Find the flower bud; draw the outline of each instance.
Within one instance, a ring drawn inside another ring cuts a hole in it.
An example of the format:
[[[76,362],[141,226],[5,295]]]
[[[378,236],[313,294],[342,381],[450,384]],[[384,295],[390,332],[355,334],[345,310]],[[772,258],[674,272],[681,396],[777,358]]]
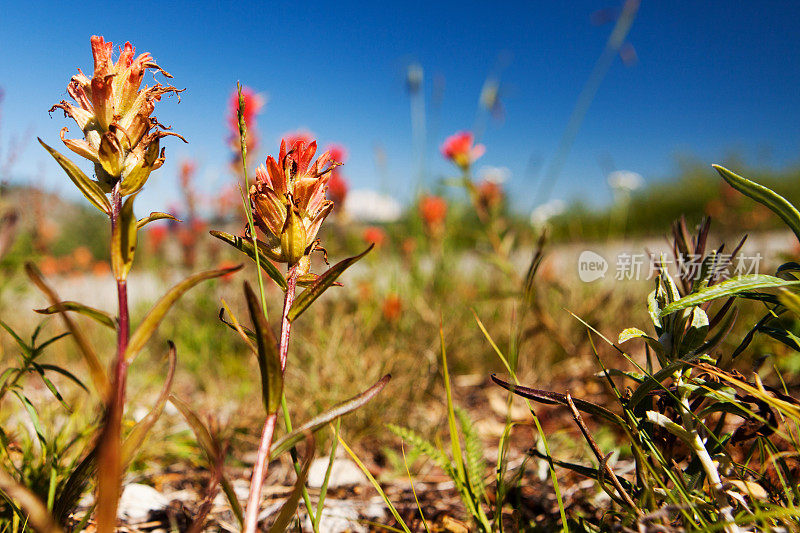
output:
[[[287,215],[280,237],[281,247],[285,260],[290,266],[298,263],[305,254],[308,244],[306,240],[307,234],[299,213],[295,207],[290,205],[287,210]]]

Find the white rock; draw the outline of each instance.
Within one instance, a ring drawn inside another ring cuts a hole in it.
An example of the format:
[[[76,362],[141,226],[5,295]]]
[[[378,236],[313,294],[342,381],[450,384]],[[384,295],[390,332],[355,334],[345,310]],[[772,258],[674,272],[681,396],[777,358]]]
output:
[[[119,502],[118,517],[122,518],[134,523],[148,520],[152,513],[166,508],[171,501],[165,496],[152,487],[142,484],[128,484],[124,489]]]
[[[328,484],[329,488],[344,486],[361,485],[367,484],[368,480],[355,463],[349,459],[345,458],[336,458],[332,468]],[[329,457],[323,457],[315,459],[310,467],[308,477],[308,486],[319,489],[322,485],[329,461]]]
[[[319,525],[320,532],[329,533],[341,533],[345,532],[362,533],[367,533],[368,528],[358,522],[360,515],[354,503],[349,501],[341,500],[326,499]],[[304,521],[305,528],[308,530],[312,529],[310,521],[306,514]]]

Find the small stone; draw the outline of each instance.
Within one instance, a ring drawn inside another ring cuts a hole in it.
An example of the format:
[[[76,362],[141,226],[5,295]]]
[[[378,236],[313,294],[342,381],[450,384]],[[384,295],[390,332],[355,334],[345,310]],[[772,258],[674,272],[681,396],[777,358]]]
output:
[[[119,502],[118,513],[119,517],[131,523],[137,523],[146,521],[150,518],[151,514],[165,509],[170,503],[168,498],[152,487],[142,484],[130,484],[125,486]]]
[[[346,532],[359,533],[367,533],[368,528],[357,522],[360,518],[358,510],[353,502],[342,500],[326,499],[319,523],[319,531],[322,533],[342,533]],[[312,530],[310,520],[306,514],[304,521],[305,526],[308,530]]]
[[[368,484],[368,480],[354,462],[346,458],[336,458],[333,465],[329,479],[328,488]],[[322,457],[315,459],[310,467],[307,480],[309,487],[318,488],[322,486],[330,457]]]

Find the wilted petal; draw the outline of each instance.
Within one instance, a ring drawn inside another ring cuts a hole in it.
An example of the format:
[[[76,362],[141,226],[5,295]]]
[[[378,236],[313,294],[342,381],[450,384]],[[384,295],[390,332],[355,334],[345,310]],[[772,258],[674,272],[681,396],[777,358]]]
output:
[[[313,219],[310,220],[306,229],[307,240],[309,246],[314,241],[324,220],[330,213],[334,206],[332,201],[327,201]]]
[[[107,129],[113,120],[114,112],[112,97],[112,84],[111,82],[112,76],[96,76],[91,79],[92,102],[96,117],[99,123],[103,129]]]
[[[62,142],[70,149],[77,154],[90,160],[95,163],[99,163],[98,150],[92,147],[86,140],[72,139],[66,139],[64,135],[68,130],[66,127],[62,129],[60,134]]]

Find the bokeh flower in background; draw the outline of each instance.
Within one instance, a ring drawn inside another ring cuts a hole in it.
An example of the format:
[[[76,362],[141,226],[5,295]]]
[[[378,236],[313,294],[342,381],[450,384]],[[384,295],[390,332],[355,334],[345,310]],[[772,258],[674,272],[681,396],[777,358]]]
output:
[[[474,145],[474,137],[472,133],[467,131],[461,131],[447,138],[440,148],[442,155],[451,161],[463,170],[467,169],[478,159],[485,153],[485,147],[481,144]]]
[[[443,197],[432,195],[425,195],[420,199],[419,206],[420,215],[425,225],[426,231],[430,234],[436,236],[440,236],[444,229],[444,224],[447,213],[447,204]]]
[[[372,243],[378,248],[382,247],[386,242],[388,237],[386,233],[382,228],[375,226],[370,226],[365,228],[362,235],[363,239],[366,243]]]
[[[253,153],[258,149],[259,141],[259,136],[257,128],[257,117],[266,104],[266,97],[247,87],[242,87],[242,95],[244,102],[242,113],[245,125],[247,129],[246,146],[248,153]],[[237,88],[232,93],[229,99],[227,118],[228,134],[228,141],[232,154],[231,166],[238,174],[241,166],[241,150],[238,113],[239,109],[239,94]]]
[[[402,317],[403,303],[400,297],[395,293],[389,293],[384,299],[382,306],[382,312],[384,319],[388,322],[393,323],[399,320]]]
[[[328,198],[334,202],[334,211],[340,211],[344,209],[345,202],[349,188],[349,184],[338,166],[332,169],[330,179],[328,183]],[[327,146],[327,150],[331,155],[334,160],[340,163],[345,163],[347,158],[347,153],[344,147],[336,144]]]

